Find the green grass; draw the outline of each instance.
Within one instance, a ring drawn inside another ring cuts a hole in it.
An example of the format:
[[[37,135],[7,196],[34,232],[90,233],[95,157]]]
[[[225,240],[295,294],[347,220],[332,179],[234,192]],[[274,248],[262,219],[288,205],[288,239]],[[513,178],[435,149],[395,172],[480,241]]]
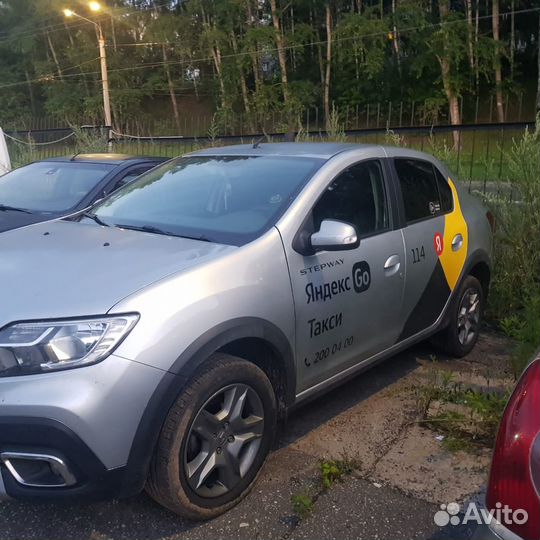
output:
[[[418,397],[419,408],[423,415],[422,424],[430,427],[437,432],[446,435],[443,443],[446,448],[453,451],[464,450],[470,451],[482,447],[490,447],[494,442],[502,414],[509,395],[509,391],[495,391],[489,388],[490,381],[486,381],[487,387],[473,388],[461,382],[456,382],[452,371],[432,369],[428,373],[428,378],[426,382],[415,389]]]
[[[312,513],[315,502],[314,498],[308,493],[299,493],[291,496],[291,500],[293,511],[299,519],[304,519],[306,518]]]
[[[353,473],[353,471],[359,467],[359,463],[344,456],[343,459],[321,460],[319,468],[320,475],[311,486],[309,490],[306,489],[297,494],[292,495],[291,502],[294,514],[300,519],[304,519],[312,513],[315,504],[319,497],[336,483],[342,481],[344,477]]]

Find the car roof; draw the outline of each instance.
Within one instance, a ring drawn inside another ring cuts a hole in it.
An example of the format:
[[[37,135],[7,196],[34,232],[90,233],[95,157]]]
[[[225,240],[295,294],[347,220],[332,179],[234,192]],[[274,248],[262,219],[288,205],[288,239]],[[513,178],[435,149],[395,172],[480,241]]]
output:
[[[40,161],[53,162],[83,162],[103,164],[107,164],[120,165],[130,161],[142,161],[140,162],[151,161],[162,162],[171,159],[157,156],[139,156],[117,153],[82,153],[69,156],[64,156],[48,158]]]
[[[379,145],[368,145],[348,143],[320,142],[296,143],[298,142],[280,143],[275,143],[261,142],[258,144],[244,144],[207,148],[190,153],[189,156],[207,155],[240,156],[249,155],[272,156],[307,157],[318,158],[326,160],[344,151],[365,148],[365,149],[377,147]]]
[[[188,156],[277,156],[318,158],[323,160],[327,160],[339,154],[350,151],[361,150],[368,154],[370,150],[374,152],[383,150],[388,157],[404,157],[424,159],[435,161],[434,156],[407,148],[394,147],[376,144],[367,144],[324,142],[297,142],[275,143],[260,142],[260,144],[242,144],[208,148],[189,153]]]

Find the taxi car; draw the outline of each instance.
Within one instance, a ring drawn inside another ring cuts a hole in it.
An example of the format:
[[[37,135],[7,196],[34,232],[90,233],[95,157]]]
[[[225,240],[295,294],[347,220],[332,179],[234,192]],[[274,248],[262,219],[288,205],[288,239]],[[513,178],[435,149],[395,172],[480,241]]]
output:
[[[537,354],[522,373],[503,413],[495,444],[485,499],[485,509],[490,515],[490,519],[483,522],[474,531],[473,540],[536,540],[540,538],[540,355]]]
[[[10,497],[33,499],[127,496],[145,488],[163,506],[192,519],[209,519],[227,510],[245,496],[253,484],[272,445],[277,420],[295,406],[417,342],[433,336],[445,351],[460,358],[476,345],[491,274],[491,216],[481,204],[460,187],[445,166],[428,154],[393,147],[329,143],[277,143],[234,146],[201,150],[163,164],[112,194],[84,214],[0,234],[0,396],[0,492]]]

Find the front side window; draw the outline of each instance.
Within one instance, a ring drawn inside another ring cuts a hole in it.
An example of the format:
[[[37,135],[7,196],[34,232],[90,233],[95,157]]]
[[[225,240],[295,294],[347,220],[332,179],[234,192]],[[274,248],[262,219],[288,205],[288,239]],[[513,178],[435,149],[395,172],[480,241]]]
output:
[[[383,175],[380,162],[374,160],[360,163],[349,168],[340,174],[328,187],[313,209],[314,230],[319,230],[322,221],[326,219],[337,220],[353,224],[359,237],[372,235],[388,228],[388,209],[385,195]]]
[[[399,158],[394,161],[401,188],[405,210],[405,215],[407,223],[413,222],[438,215],[441,211],[441,203],[437,181],[432,164],[426,161],[411,159],[407,159]]]
[[[30,164],[26,166],[16,169],[0,178],[0,204],[33,211],[54,212],[63,212],[71,209],[81,202],[115,166],[110,164],[42,161]]]
[[[109,225],[127,228],[140,229],[172,235],[204,239],[220,243],[239,245],[249,242],[273,226],[308,180],[324,161],[313,158],[270,156],[195,156],[173,160],[148,172],[140,178],[121,188],[95,208],[93,212],[100,220]]]

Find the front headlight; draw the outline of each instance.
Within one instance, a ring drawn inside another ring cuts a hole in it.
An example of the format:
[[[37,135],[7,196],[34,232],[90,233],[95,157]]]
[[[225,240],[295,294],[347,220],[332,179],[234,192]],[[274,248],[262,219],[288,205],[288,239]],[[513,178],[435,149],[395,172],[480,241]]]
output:
[[[29,374],[82,366],[98,362],[107,356],[131,330],[138,320],[138,314],[128,314],[85,319],[42,322],[17,323],[0,330],[0,377]]]

